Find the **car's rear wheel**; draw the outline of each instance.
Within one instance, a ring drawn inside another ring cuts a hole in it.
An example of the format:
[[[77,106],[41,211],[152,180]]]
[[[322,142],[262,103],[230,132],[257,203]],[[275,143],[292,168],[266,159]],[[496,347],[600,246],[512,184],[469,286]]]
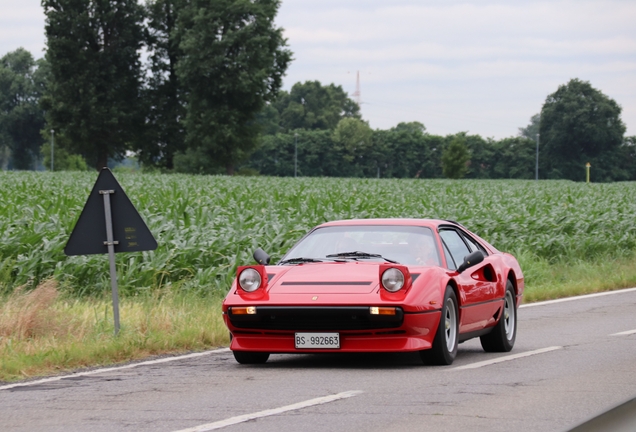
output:
[[[259,352],[237,351],[232,351],[236,361],[241,364],[261,364],[267,362],[270,355],[270,353]]]
[[[446,289],[441,314],[440,322],[431,349],[420,351],[421,358],[426,364],[447,365],[452,364],[457,354],[459,321],[458,316],[458,304],[456,294],[451,286],[447,286]]]
[[[513,347],[516,339],[517,319],[517,313],[514,288],[511,281],[509,279],[507,282],[502,313],[500,319],[491,332],[485,335],[480,337],[481,345],[486,352],[509,352]]]

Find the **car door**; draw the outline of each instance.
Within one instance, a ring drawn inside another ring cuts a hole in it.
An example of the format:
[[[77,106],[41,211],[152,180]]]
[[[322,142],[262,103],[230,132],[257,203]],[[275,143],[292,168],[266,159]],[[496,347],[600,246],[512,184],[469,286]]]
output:
[[[460,333],[466,333],[480,330],[495,321],[493,316],[497,311],[498,305],[493,303],[496,286],[496,277],[486,251],[479,243],[464,232],[454,227],[441,227],[439,233],[443,243],[448,268],[454,270],[463,263],[465,256],[479,249],[485,256],[484,262],[469,268],[455,277],[458,284],[460,307]]]

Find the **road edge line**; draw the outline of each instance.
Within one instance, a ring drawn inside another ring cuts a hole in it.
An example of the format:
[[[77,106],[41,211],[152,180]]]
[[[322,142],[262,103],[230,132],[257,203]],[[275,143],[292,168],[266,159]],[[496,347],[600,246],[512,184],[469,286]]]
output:
[[[636,287],[628,288],[601,292],[588,294],[579,296],[575,296],[557,299],[544,301],[540,302],[530,303],[520,305],[519,308],[523,308],[548,305],[565,302],[578,300],[582,300],[609,295],[622,294],[636,291]]]
[[[79,372],[67,375],[50,377],[32,381],[21,382],[2,386],[0,386],[0,390],[8,390],[13,388],[41,384],[58,381],[65,379],[86,376],[115,371],[134,368],[138,367],[164,363],[181,360],[200,357],[225,352],[230,352],[229,348],[222,348],[213,350],[189,354],[178,356],[166,357],[154,360],[145,361],[119,366],[115,366],[106,368],[94,369],[89,371]]]

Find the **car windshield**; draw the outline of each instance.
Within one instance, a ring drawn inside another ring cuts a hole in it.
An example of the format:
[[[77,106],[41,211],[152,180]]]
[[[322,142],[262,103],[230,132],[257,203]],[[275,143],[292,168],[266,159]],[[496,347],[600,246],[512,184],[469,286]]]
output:
[[[439,253],[431,228],[416,226],[408,226],[361,225],[357,226],[333,226],[317,228],[301,240],[282,258],[281,263],[295,259],[340,260],[352,259],[357,260],[385,260],[392,261],[407,265],[441,265]]]

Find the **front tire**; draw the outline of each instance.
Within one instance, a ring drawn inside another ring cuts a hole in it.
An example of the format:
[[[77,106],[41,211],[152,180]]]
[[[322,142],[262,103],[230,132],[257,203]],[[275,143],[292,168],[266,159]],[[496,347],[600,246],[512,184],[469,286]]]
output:
[[[270,355],[269,353],[259,352],[237,351],[233,351],[233,354],[236,361],[241,364],[261,364],[266,363]]]
[[[506,290],[502,315],[498,322],[490,333],[480,337],[481,345],[486,352],[509,352],[513,347],[516,339],[517,319],[517,312],[514,288],[510,280],[508,280],[506,286]]]
[[[439,325],[431,349],[419,351],[423,361],[428,364],[443,365],[451,365],[456,357],[458,344],[458,333],[459,325],[458,304],[456,294],[450,285],[446,287]]]

